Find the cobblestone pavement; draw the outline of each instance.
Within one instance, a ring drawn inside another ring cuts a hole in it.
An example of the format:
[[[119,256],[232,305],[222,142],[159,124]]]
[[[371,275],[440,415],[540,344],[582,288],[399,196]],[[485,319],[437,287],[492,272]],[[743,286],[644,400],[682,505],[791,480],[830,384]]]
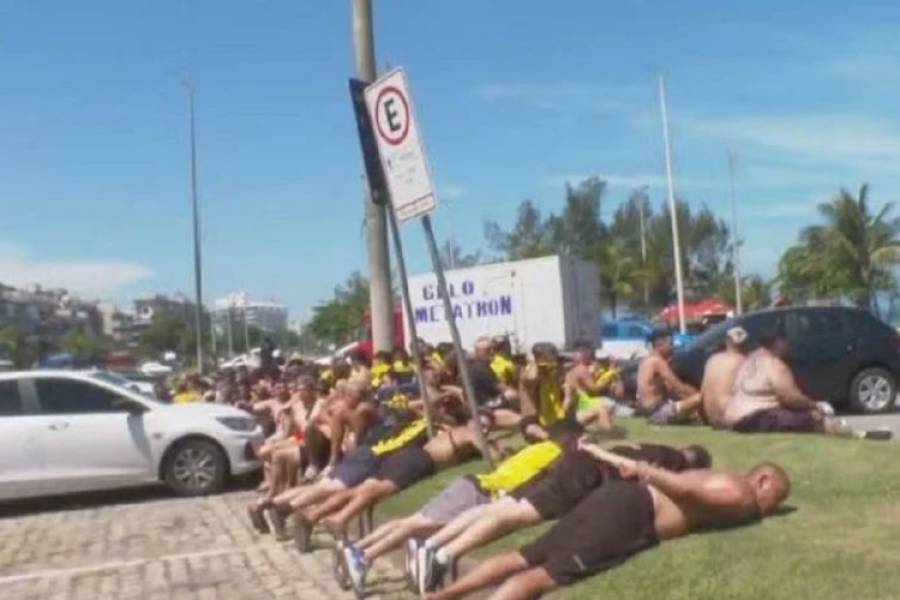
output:
[[[77,500],[58,500],[56,505],[18,508],[11,512],[0,505],[0,596],[3,600],[110,599],[236,599],[295,598],[304,600],[354,598],[353,594],[340,591],[333,578],[330,552],[325,548],[327,537],[313,538],[322,549],[307,555],[299,555],[290,543],[278,543],[270,536],[257,535],[246,522],[245,507],[254,494],[242,490],[210,498],[178,499],[152,492],[127,493],[126,499],[102,497],[79,508]],[[371,598],[391,599],[410,598],[403,591],[402,575],[387,564],[369,575]]]

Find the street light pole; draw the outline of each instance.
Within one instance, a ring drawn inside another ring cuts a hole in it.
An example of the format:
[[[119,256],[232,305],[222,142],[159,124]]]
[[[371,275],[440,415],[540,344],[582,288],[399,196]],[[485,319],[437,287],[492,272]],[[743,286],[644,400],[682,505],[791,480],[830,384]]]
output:
[[[199,373],[203,374],[203,346],[202,323],[202,270],[200,215],[197,187],[196,147],[195,126],[194,89],[190,82],[185,82],[189,99],[190,141],[190,162],[193,223],[194,265],[195,287],[195,334],[197,369]]]
[[[735,193],[734,170],[734,154],[731,148],[728,148],[727,153],[730,176],[730,195],[732,226],[732,247],[735,294],[735,304],[736,314],[739,315],[743,314],[740,256]]]
[[[370,290],[370,312],[372,328],[373,351],[392,350],[394,342],[392,296],[385,207],[371,201],[370,190],[363,198],[364,203]],[[372,8],[371,0],[352,0],[353,14],[353,35],[357,76],[361,81],[370,82],[376,78]]]
[[[665,88],[663,77],[660,73],[658,79],[663,132],[668,192],[668,203],[670,214],[673,239],[673,250],[676,282],[677,304],[679,324],[679,329],[682,334],[686,332],[684,308],[684,295],[681,258],[678,220],[675,200],[671,156]]]

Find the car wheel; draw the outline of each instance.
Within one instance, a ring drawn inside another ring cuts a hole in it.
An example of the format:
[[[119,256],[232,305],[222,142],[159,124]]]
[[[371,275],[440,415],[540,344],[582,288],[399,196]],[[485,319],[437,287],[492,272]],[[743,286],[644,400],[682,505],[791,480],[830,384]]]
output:
[[[181,442],[174,448],[167,462],[165,470],[165,481],[176,494],[182,496],[192,496],[205,495],[219,492],[223,487],[226,476],[226,458],[223,452],[216,444],[203,440],[194,439]]]
[[[869,367],[859,372],[852,381],[849,395],[852,407],[857,411],[867,414],[876,414],[890,412],[895,404],[897,390],[894,376],[888,370],[878,367]]]

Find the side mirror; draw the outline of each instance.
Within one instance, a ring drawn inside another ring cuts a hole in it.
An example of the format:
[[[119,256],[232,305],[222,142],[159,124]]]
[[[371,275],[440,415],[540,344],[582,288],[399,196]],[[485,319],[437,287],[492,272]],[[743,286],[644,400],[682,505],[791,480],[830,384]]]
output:
[[[125,398],[120,398],[115,400],[114,400],[112,404],[114,408],[119,409],[132,415],[140,415],[147,411],[147,408],[141,404]]]

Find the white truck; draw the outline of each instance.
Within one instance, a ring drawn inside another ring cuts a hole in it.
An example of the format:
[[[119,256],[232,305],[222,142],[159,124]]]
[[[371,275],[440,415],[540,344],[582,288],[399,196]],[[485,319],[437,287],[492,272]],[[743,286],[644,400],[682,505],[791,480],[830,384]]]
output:
[[[536,342],[552,342],[561,350],[568,348],[577,340],[592,340],[599,313],[599,284],[595,264],[586,261],[560,256],[549,256],[540,258],[490,264],[446,271],[448,290],[464,348],[470,351],[478,336],[508,335],[514,352],[528,352]],[[434,273],[410,276],[409,284],[413,315],[404,314],[405,331],[409,332],[409,319],[414,318],[419,337],[432,344],[451,341],[450,331]]]

